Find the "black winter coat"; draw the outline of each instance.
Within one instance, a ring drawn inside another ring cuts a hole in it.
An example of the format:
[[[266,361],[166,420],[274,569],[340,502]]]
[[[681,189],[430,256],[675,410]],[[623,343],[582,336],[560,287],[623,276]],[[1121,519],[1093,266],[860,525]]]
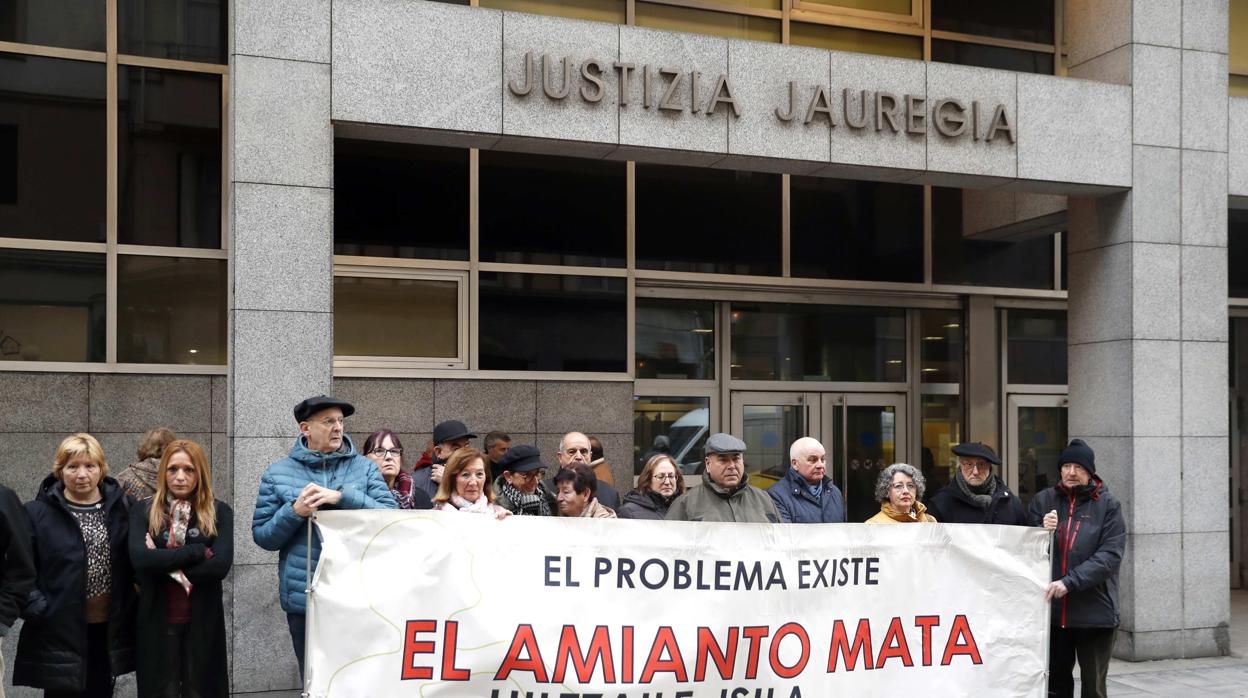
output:
[[[967,496],[956,482],[952,482],[931,496],[927,503],[927,513],[941,523],[994,524],[1028,526],[1028,517],[1020,499],[998,480],[998,486],[986,511]]]
[[[1052,600],[1052,624],[1064,628],[1115,628],[1119,623],[1118,590],[1118,573],[1125,547],[1126,531],[1120,503],[1110,495],[1102,481],[1093,473],[1089,485],[1069,490],[1060,484],[1037,493],[1030,503],[1029,515],[1032,526],[1041,526],[1046,513],[1056,509],[1058,518],[1052,556],[1052,579],[1062,581],[1069,591],[1066,597]]]
[[[6,635],[20,614],[35,583],[35,572],[31,546],[31,533],[26,512],[19,498],[11,489],[0,485],[0,637]]]
[[[191,601],[191,619],[186,636],[192,674],[185,677],[204,698],[228,696],[229,692],[222,582],[231,569],[233,557],[233,513],[229,505],[215,501],[216,537],[208,538],[201,535],[192,516],[185,546],[167,550],[167,532],[152,537],[157,549],[148,549],[145,545],[151,501],[134,505],[130,520],[129,549],[140,591],[137,619],[138,673],[138,697],[158,696],[179,658],[170,655],[167,639],[167,606],[171,571],[181,569],[192,584]],[[205,548],[212,548],[212,557],[205,557]]]
[[[86,689],[87,662],[86,583],[87,567],[85,546],[78,523],[67,508],[61,481],[50,475],[42,483],[35,500],[26,504],[33,535],[33,550],[37,573],[36,591],[48,602],[46,608],[35,617],[28,617],[21,630],[14,666],[13,684],[55,690],[81,691]],[[118,676],[135,670],[135,658],[133,573],[127,548],[129,524],[129,501],[115,479],[105,476],[100,485],[106,510],[110,545],[111,583],[108,629],[108,650],[112,676]]]
[[[662,504],[650,495],[634,491],[623,494],[621,506],[616,510],[617,517],[623,519],[648,520],[663,520],[670,506]]]

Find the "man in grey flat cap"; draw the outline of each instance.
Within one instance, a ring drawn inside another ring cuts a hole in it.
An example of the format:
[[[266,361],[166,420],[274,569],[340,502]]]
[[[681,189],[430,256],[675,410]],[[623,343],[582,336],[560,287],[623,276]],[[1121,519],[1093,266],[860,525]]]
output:
[[[686,494],[674,501],[666,516],[666,520],[732,522],[778,523],[782,520],[771,497],[763,490],[750,485],[746,476],[744,458],[746,444],[728,433],[717,433],[708,438],[704,450],[703,486],[690,489]]]

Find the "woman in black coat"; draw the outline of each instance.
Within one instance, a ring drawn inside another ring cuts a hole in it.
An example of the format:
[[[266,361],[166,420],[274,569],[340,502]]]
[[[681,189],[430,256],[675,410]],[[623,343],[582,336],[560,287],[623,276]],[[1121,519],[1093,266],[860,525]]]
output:
[[[132,509],[130,525],[129,550],[140,586],[140,600],[137,621],[138,650],[138,694],[140,698],[178,696],[208,698],[229,695],[222,584],[232,565],[233,549],[232,508],[213,498],[210,466],[201,446],[191,440],[175,440],[166,447],[158,466],[155,496]]]
[[[622,504],[617,513],[618,518],[648,520],[663,520],[671,504],[686,491],[682,475],[670,456],[661,453],[650,457],[639,476],[635,490],[624,495]]]
[[[51,474],[42,482],[35,500],[25,505],[31,524],[37,583],[25,610],[14,666],[13,684],[43,688],[48,697],[75,696],[112,696],[114,677],[134,671],[134,610],[133,575],[126,546],[129,526],[128,501],[118,483],[110,476],[100,443],[92,435],[78,433],[63,440],[58,448]]]

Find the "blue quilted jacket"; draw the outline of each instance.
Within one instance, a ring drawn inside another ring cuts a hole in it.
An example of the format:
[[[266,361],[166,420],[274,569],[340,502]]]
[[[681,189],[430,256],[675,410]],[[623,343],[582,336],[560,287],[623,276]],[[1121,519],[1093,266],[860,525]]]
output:
[[[293,503],[305,486],[311,482],[344,493],[340,502],[334,509],[397,508],[396,501],[374,463],[358,453],[350,439],[344,433],[342,445],[337,452],[327,453],[307,449],[305,438],[299,437],[287,457],[271,464],[262,475],[252,522],[254,543],[267,550],[279,551],[279,587],[281,608],[288,613],[306,614],[307,561],[309,556],[306,520],[295,513]],[[320,553],[320,540],[313,535],[311,555],[313,573]]]

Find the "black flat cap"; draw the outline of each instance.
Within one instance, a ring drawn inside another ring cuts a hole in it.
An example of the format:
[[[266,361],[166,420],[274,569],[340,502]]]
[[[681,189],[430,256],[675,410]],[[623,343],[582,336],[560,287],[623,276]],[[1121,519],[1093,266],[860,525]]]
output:
[[[717,433],[712,435],[708,438],[704,447],[704,454],[721,453],[744,453],[746,450],[746,444],[741,440],[731,434],[723,433]]]
[[[439,444],[463,438],[477,438],[476,434],[470,432],[463,422],[456,420],[448,420],[440,423],[435,426],[432,434],[432,439],[435,444]]]
[[[533,445],[520,444],[511,447],[494,468],[500,473],[505,471],[518,472],[527,472],[546,468],[545,464],[541,463],[539,450]]]
[[[966,457],[977,457],[982,458],[992,464],[997,465],[1001,465],[1002,461],[992,448],[981,442],[968,442],[959,444],[951,449],[954,454]]]
[[[345,418],[354,413],[355,409],[353,405],[343,400],[323,395],[319,395],[305,399],[294,407],[293,413],[297,422],[307,421],[312,416],[322,410],[334,407],[340,408]]]

